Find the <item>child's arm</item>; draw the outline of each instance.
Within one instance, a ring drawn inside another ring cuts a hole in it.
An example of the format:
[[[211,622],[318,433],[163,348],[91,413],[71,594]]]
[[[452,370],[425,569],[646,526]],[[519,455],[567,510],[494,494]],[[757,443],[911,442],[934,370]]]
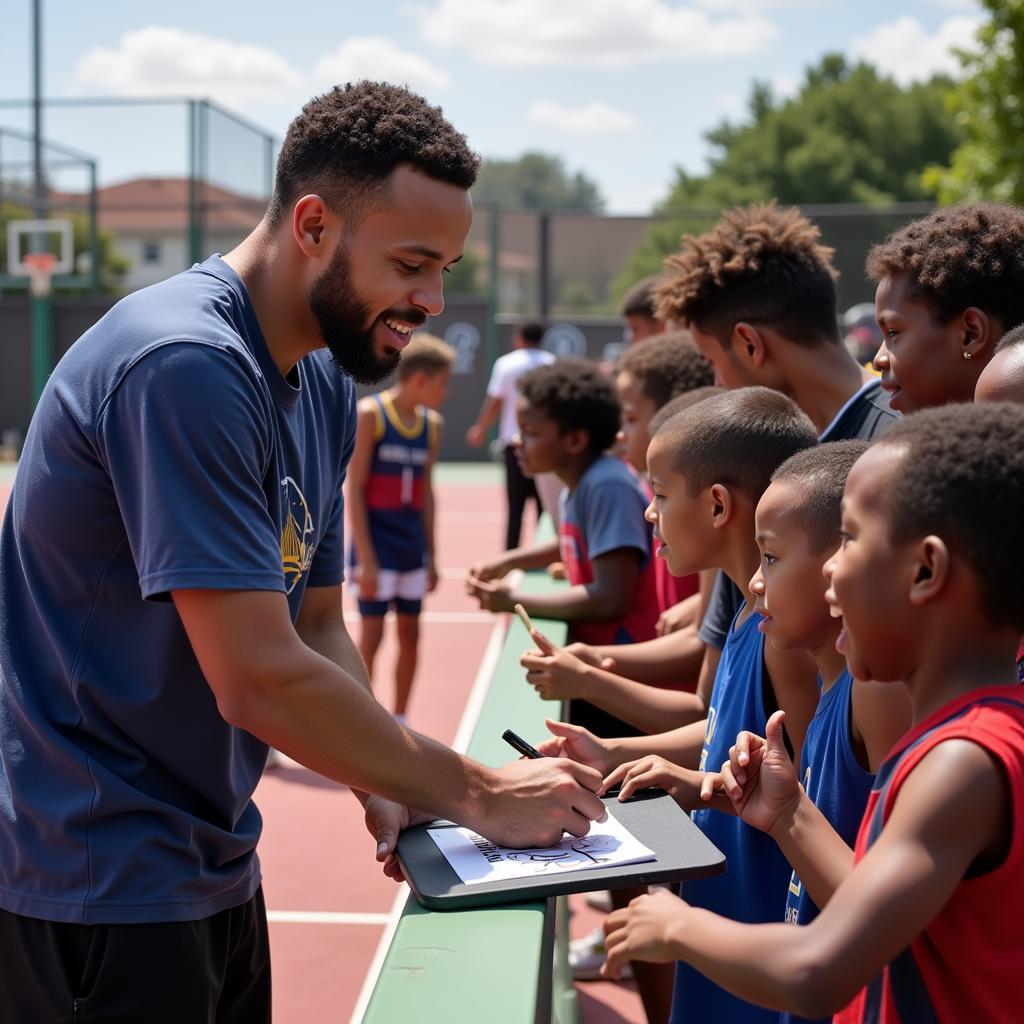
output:
[[[527,594],[516,591],[500,580],[483,580],[471,577],[467,585],[470,594],[478,599],[481,607],[494,612],[511,611],[516,603],[522,604],[529,615],[566,621],[584,620],[611,621],[622,619],[628,613],[638,570],[639,553],[636,548],[625,547],[609,551],[592,560],[593,582],[571,586],[549,594]]]
[[[497,420],[500,414],[502,406],[502,397],[487,395],[482,404],[476,421],[468,430],[466,436],[467,443],[475,448],[482,445],[486,439],[487,433],[490,428]]]
[[[705,703],[694,693],[664,689],[638,682],[585,662],[570,651],[557,646],[536,630],[531,634],[539,649],[528,651],[521,657],[521,665],[527,669],[527,680],[544,700],[584,699],[649,734],[689,724],[706,717]]]
[[[739,997],[758,1004],[812,1018],[826,1016],[844,1007],[882,968],[913,942],[946,904],[972,865],[981,860],[987,867],[1005,858],[1011,827],[1008,790],[1001,772],[983,748],[966,740],[948,740],[927,754],[903,784],[881,836],[810,925],[742,925],[692,907],[664,891],[637,899],[627,909],[613,913],[605,924],[609,957],[604,973],[615,978],[627,959],[684,960]]]
[[[427,410],[431,433],[428,460],[424,468],[424,482],[423,501],[421,513],[427,552],[428,590],[432,591],[436,588],[438,580],[435,555],[435,504],[432,483],[432,473],[440,449],[444,423],[443,417],[434,410]]]
[[[678,684],[680,680],[696,678],[699,674],[704,652],[704,645],[695,630],[686,629],[634,644],[616,645],[570,645],[569,651],[595,664],[600,664],[609,657],[614,663],[610,670],[629,679],[648,684]],[[687,601],[698,600],[696,594]]]
[[[358,404],[356,440],[352,458],[348,466],[346,503],[359,569],[359,595],[369,601],[376,595],[378,564],[370,533],[367,508],[365,500],[365,489],[371,469],[374,449],[377,438],[377,419],[371,400],[363,400]]]
[[[473,583],[499,580],[514,570],[519,569],[524,570],[544,568],[559,558],[559,546],[557,540],[545,544],[529,547],[523,547],[507,551],[488,562],[475,564],[469,568],[467,575],[467,592],[474,594]]]
[[[702,721],[657,735],[606,739],[596,737],[580,726],[548,719],[545,724],[555,737],[535,744],[538,750],[548,756],[565,756],[597,768],[606,775],[617,766],[634,761],[647,755],[658,755],[678,765],[694,769],[698,766],[703,745],[706,722]],[[598,756],[594,751],[599,751],[599,763],[593,759]]]
[[[730,751],[730,760],[721,766],[722,788],[733,802],[734,812],[746,823],[772,836],[818,907],[824,906],[849,873],[853,862],[853,852],[803,791],[783,739],[783,712],[777,711],[769,719],[764,740],[748,732],[740,733]]]

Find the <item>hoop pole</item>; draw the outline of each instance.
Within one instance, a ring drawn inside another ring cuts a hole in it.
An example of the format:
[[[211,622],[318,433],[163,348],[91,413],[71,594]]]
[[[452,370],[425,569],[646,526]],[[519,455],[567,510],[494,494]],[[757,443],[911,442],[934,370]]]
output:
[[[32,296],[30,300],[31,310],[31,368],[32,402],[34,408],[42,393],[51,371],[52,331],[52,309],[50,297]]]

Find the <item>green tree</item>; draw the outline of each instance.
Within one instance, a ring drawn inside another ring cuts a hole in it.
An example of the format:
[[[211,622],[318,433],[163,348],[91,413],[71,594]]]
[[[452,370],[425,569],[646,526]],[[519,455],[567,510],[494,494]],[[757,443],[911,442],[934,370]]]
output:
[[[944,76],[904,88],[866,63],[851,64],[843,56],[831,54],[807,70],[797,96],[777,101],[769,85],[755,82],[749,99],[747,117],[738,124],[723,122],[706,135],[713,148],[707,173],[691,176],[679,168],[668,196],[657,210],[665,219],[650,232],[613,286],[613,294],[621,294],[634,280],[660,270],[663,257],[677,248],[682,233],[706,230],[723,208],[776,198],[784,204],[839,203],[880,204],[931,198],[922,174],[929,164],[945,162],[964,136],[945,106],[954,84]]]
[[[990,17],[978,32],[974,45],[958,52],[965,76],[949,97],[949,106],[966,136],[945,166],[935,166],[926,173],[926,181],[935,191],[941,203],[984,200],[1024,203],[1024,0],[979,0]]]
[[[597,184],[580,172],[569,174],[561,157],[537,152],[528,152],[514,160],[484,160],[478,179],[472,191],[474,202],[495,202],[506,208],[534,209],[543,208],[585,210],[597,211],[603,208],[604,202]]]
[[[446,296],[484,295],[485,290],[483,278],[484,271],[479,257],[472,249],[467,246],[464,251],[462,259],[451,267],[444,281],[444,291]]]

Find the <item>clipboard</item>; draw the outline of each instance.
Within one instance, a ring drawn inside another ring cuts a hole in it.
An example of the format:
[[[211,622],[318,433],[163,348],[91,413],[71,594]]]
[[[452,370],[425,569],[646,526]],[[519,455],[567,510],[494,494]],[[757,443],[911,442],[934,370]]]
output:
[[[586,891],[642,886],[660,882],[674,882],[717,875],[725,871],[726,857],[711,843],[667,793],[653,789],[621,804],[613,795],[603,798],[610,811],[635,837],[656,853],[656,861],[473,884],[463,883],[426,831],[431,828],[456,827],[450,822],[438,821],[408,829],[399,834],[397,853],[402,870],[415,897],[422,906],[435,911],[457,910],[536,900]]]

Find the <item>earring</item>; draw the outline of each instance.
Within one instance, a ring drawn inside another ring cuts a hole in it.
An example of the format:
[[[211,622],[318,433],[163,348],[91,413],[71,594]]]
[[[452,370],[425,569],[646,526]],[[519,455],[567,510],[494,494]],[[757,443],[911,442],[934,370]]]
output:
[[[972,353],[970,352],[965,351],[963,354],[963,359],[969,361],[972,357]]]

